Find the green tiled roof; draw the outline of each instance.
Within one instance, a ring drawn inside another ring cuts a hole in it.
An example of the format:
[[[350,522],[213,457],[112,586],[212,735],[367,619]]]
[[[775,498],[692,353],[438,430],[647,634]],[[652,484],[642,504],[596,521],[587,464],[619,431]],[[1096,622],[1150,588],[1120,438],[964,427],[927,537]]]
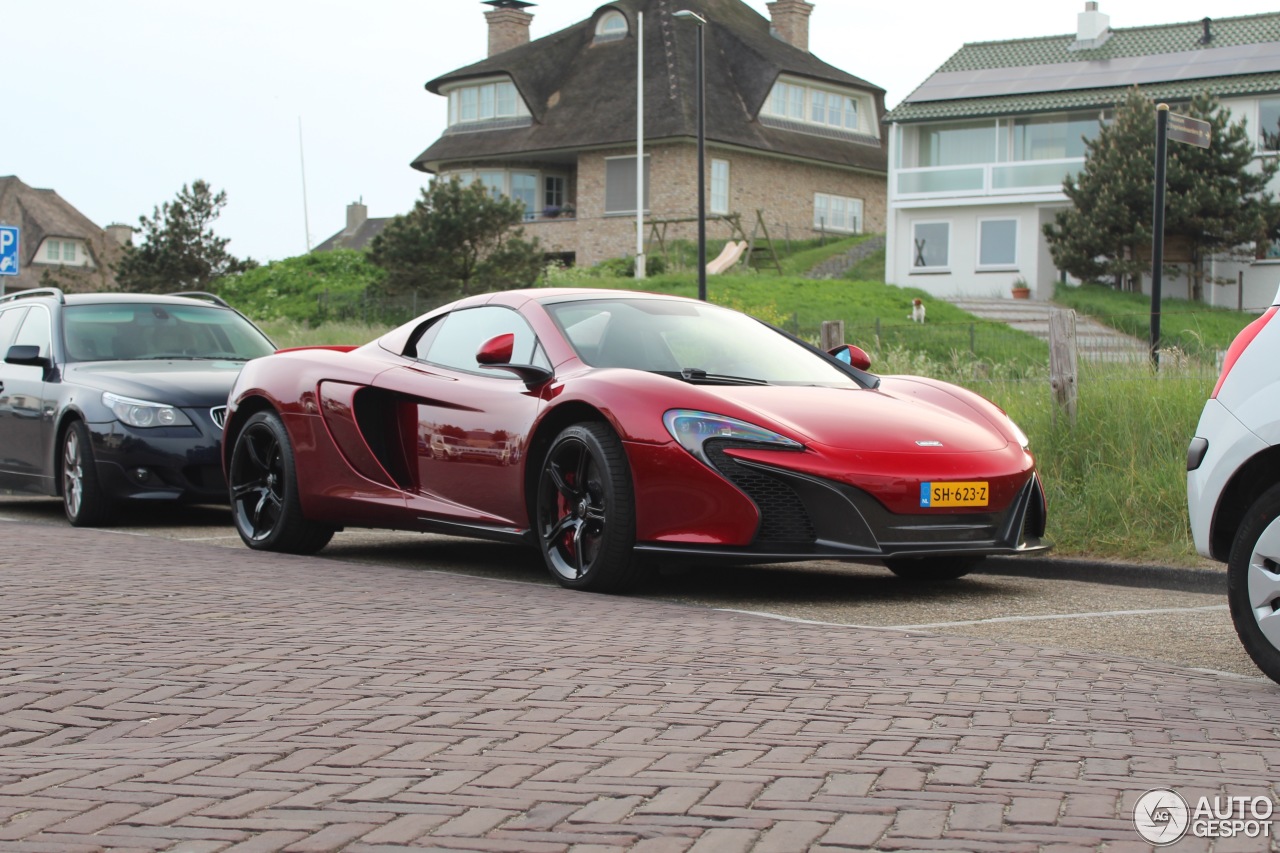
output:
[[[887,115],[885,120],[895,122],[916,122],[929,120],[997,116],[1111,107],[1125,98],[1126,87],[1108,88],[1013,96],[910,103],[905,102]],[[1196,94],[1207,91],[1219,97],[1243,95],[1280,93],[1280,72],[1186,81],[1140,87],[1143,92],[1154,100],[1188,100]]]
[[[1207,90],[1217,96],[1280,93],[1280,12],[1211,20],[1212,41],[1208,45],[1200,44],[1204,25],[1199,21],[1111,30],[1109,38],[1099,47],[1088,50],[1070,50],[1077,37],[1073,34],[1015,40],[967,43],[934,73],[977,72],[1006,68],[1013,69],[1071,63],[1085,63],[1217,49],[1273,43],[1277,45],[1275,71],[1143,85],[1142,90],[1154,98],[1179,100]],[[942,100],[913,100],[914,93],[886,115],[888,123],[1057,111],[1108,106],[1122,100],[1125,86],[1106,88],[1065,90],[989,97]],[[915,91],[929,89],[928,81]]]
[[[965,71],[1147,56],[1205,49],[1200,42],[1204,27],[1200,21],[1112,30],[1111,35],[1102,46],[1091,50],[1069,50],[1075,39],[1074,34],[1028,39],[966,44],[940,68],[938,72]],[[1218,48],[1280,41],[1280,13],[1267,13],[1257,15],[1213,20],[1211,24],[1212,40],[1207,47]]]

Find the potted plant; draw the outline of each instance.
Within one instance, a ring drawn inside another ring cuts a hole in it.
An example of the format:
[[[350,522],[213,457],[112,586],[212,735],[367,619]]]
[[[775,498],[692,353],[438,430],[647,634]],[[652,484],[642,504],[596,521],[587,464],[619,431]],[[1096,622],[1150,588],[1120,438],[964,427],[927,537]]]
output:
[[[562,207],[555,205],[549,205],[543,208],[542,214],[543,218],[556,218],[562,213]]]
[[[1018,299],[1029,299],[1030,295],[1030,289],[1027,282],[1023,277],[1019,276],[1013,282],[1011,290],[1013,298]]]
[[[571,203],[567,202],[561,206],[560,215],[566,218],[575,218],[575,206]]]

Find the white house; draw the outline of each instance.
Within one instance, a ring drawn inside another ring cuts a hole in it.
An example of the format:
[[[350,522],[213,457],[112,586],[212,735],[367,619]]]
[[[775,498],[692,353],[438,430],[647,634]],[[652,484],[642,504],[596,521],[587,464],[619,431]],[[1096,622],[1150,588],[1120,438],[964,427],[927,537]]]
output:
[[[1256,134],[1258,157],[1275,157],[1280,147],[1280,13],[1113,30],[1096,2],[1087,2],[1074,34],[965,45],[886,117],[890,130],[886,280],[942,296],[1007,297],[1017,278],[1026,281],[1034,298],[1049,299],[1062,274],[1054,266],[1042,228],[1068,202],[1061,188],[1063,179],[1083,168],[1085,149],[1082,137],[1092,138],[1128,88],[1137,85],[1150,97],[1177,105],[1207,90]],[[1280,282],[1280,247],[1257,246],[1254,260],[1214,259],[1210,275],[1244,284],[1205,286],[1207,302],[1252,308],[1271,303]],[[1165,282],[1165,295],[1186,296],[1188,285],[1184,275]]]

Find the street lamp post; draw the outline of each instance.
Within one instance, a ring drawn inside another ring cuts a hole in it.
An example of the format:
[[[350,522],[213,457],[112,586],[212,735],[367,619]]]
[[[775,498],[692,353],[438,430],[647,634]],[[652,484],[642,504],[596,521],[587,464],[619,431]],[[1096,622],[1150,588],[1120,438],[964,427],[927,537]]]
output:
[[[697,24],[697,36],[695,60],[695,71],[697,91],[697,185],[698,203],[697,212],[698,250],[698,298],[703,301],[707,299],[706,260],[706,213],[705,160],[705,88],[704,33],[707,19],[689,10],[681,10],[674,13],[674,17],[695,20]]]

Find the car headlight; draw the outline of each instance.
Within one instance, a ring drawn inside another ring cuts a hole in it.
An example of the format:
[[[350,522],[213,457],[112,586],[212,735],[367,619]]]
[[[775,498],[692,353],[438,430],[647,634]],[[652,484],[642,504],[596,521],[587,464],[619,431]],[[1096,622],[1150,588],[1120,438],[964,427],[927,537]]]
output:
[[[1009,417],[1009,423],[1014,433],[1016,439],[1023,450],[1029,450],[1029,438],[1019,426]]]
[[[155,427],[188,426],[193,422],[179,409],[169,405],[124,397],[107,392],[102,395],[103,405],[110,409],[120,421],[130,426],[144,428]]]
[[[663,415],[663,421],[668,431],[677,442],[698,459],[711,466],[702,448],[707,440],[731,440],[784,450],[802,450],[802,444],[771,431],[739,420],[701,411],[677,409],[668,411]]]

